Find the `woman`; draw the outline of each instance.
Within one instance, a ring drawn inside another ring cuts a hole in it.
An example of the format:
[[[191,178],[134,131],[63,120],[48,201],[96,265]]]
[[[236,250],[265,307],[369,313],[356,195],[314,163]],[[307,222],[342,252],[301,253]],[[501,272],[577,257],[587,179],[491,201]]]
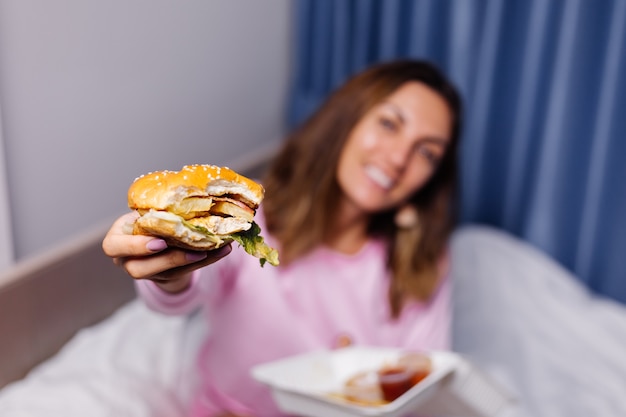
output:
[[[202,306],[211,330],[198,355],[199,385],[190,413],[194,416],[238,415],[280,415],[266,388],[252,381],[248,371],[257,364],[319,348],[331,348],[348,344],[395,346],[410,349],[445,349],[449,347],[450,285],[446,277],[446,244],[454,224],[456,157],[461,119],[461,102],[455,89],[436,68],[425,62],[406,60],[375,65],[350,79],[305,123],[289,137],[263,180],[267,195],[256,217],[269,245],[279,249],[282,266],[260,268],[257,259],[246,255],[239,247],[228,247],[202,254],[167,248],[165,242],[154,237],[124,235],[123,227],[135,214],[126,215],[117,220],[103,241],[103,250],[137,280],[138,293],[152,309],[169,314],[183,314]]]

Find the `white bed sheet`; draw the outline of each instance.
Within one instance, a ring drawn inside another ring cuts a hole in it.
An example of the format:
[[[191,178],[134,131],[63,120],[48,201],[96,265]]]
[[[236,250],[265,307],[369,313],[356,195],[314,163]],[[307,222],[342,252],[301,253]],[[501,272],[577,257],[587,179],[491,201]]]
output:
[[[192,368],[199,339],[204,331],[200,316],[180,317],[165,316],[151,311],[138,300],[133,300],[100,324],[82,330],[57,354],[33,370],[25,379],[12,383],[0,391],[0,417],[173,417],[186,415],[186,407],[194,382]]]
[[[593,296],[566,271],[548,257],[521,241],[495,229],[468,226],[455,234],[452,247],[452,276],[455,284],[453,336],[455,350],[465,355],[518,396],[518,407],[505,417],[621,417],[626,416],[626,306]],[[36,368],[23,380],[11,384],[0,392],[0,416],[5,417],[173,417],[186,415],[185,405],[195,382],[191,376],[196,347],[206,328],[199,315],[188,317],[167,317],[150,311],[135,299],[99,325],[82,330],[55,356]]]
[[[455,280],[453,334],[454,349],[464,354],[517,394],[519,401],[518,415],[531,417],[626,417],[626,306],[611,300],[593,295],[570,273],[546,255],[520,240],[495,229],[475,226],[465,228],[454,236],[452,254],[453,276]]]

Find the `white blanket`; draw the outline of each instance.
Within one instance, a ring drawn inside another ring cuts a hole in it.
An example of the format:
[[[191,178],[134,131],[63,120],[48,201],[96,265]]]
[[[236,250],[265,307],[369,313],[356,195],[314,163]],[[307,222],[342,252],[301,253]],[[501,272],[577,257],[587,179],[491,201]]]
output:
[[[186,415],[185,408],[194,380],[190,377],[198,339],[203,332],[200,316],[184,317],[168,317],[150,311],[140,301],[135,300],[118,310],[115,314],[98,325],[82,330],[56,355],[36,368],[23,380],[10,384],[0,392],[0,417],[173,417]]]
[[[464,354],[518,394],[520,408],[519,415],[533,417],[621,417],[626,416],[626,307],[622,304],[592,295],[567,271],[551,259],[522,241],[496,230],[483,227],[470,227],[457,233],[453,242],[453,276],[455,281],[453,333],[455,350]]]
[[[464,354],[517,395],[520,408],[514,412],[516,417],[621,417],[626,416],[626,308],[618,303],[590,295],[570,274],[549,258],[521,241],[501,232],[483,227],[469,227],[455,234],[452,249],[455,316],[453,334],[455,350]],[[58,354],[33,370],[24,380],[13,383],[0,392],[0,417],[172,417],[185,415],[185,406],[194,382],[190,377],[197,343],[205,330],[200,316],[184,317],[167,317],[148,311],[139,301],[133,301],[100,324],[80,331]]]

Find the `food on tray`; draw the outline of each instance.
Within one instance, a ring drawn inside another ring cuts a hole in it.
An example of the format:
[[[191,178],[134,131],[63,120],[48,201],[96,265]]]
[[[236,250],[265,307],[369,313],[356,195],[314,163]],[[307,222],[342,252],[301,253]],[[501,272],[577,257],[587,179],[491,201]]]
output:
[[[260,228],[254,221],[256,210],[264,197],[264,190],[261,185],[228,168],[211,165],[187,165],[179,171],[159,171],[140,176],[130,186],[128,192],[128,204],[131,209],[137,210],[140,216],[133,225],[133,234],[141,234],[161,237],[171,245],[192,250],[213,250],[234,241],[238,242],[248,253],[260,259],[261,265],[267,262],[275,266],[279,264],[278,254],[276,250],[268,246],[260,235]]]
[[[425,378],[432,371],[432,360],[425,354],[414,352],[408,352],[399,356],[396,361],[385,364],[377,369],[366,370],[359,372],[352,376],[345,382],[343,391],[338,397],[357,404],[368,406],[377,406],[386,404],[399,397]]]

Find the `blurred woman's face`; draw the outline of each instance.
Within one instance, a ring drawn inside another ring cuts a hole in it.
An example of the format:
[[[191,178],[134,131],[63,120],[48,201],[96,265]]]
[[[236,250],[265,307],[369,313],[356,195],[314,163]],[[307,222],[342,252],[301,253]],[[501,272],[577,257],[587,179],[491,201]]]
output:
[[[443,157],[451,140],[453,116],[445,99],[425,84],[413,81],[404,84],[382,102],[368,111],[351,132],[341,153],[337,170],[337,179],[347,203],[364,212],[371,213],[382,211],[397,206],[405,201],[429,180]]]

